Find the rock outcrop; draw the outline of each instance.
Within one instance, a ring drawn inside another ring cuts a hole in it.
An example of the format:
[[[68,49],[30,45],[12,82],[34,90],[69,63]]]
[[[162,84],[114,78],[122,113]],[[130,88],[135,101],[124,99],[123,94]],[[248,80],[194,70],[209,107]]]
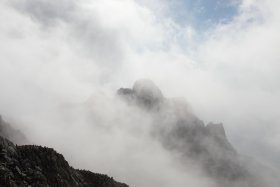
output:
[[[11,187],[27,187],[31,186],[42,187],[109,187],[129,187],[125,184],[117,182],[112,178],[106,175],[94,173],[84,170],[78,170],[71,167],[61,154],[57,153],[54,149],[40,146],[30,145],[22,145],[20,146],[16,145],[6,138],[9,134],[5,134],[5,139],[1,133],[0,140],[0,186]],[[11,126],[6,127],[7,123],[2,120],[0,125],[0,129],[12,129]],[[12,131],[17,133],[17,131]]]

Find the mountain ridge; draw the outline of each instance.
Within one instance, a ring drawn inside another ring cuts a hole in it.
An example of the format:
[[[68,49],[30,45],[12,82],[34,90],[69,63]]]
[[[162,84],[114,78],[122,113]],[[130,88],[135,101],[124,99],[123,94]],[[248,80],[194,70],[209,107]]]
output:
[[[197,165],[199,165],[206,174],[216,181],[219,187],[230,186],[263,187],[262,179],[258,176],[249,168],[251,167],[235,149],[229,141],[228,141],[224,127],[222,123],[208,123],[207,125],[194,114],[185,103],[173,101],[172,99],[166,98],[163,95],[160,90],[151,80],[143,79],[136,82],[132,88],[120,88],[117,92],[124,102],[130,105],[137,106],[145,111],[153,114],[154,121],[152,133],[154,137],[158,140],[165,149],[172,152],[181,154],[181,158],[180,162],[184,165],[184,160],[191,160]]]
[[[65,187],[128,187],[127,184],[116,182],[113,178],[103,174],[94,173],[86,170],[75,169],[69,165],[62,154],[58,153],[52,148],[45,147],[34,145],[16,145],[5,137],[0,136],[0,186],[10,187],[14,187],[18,186],[22,187],[26,186],[46,187],[44,186]],[[2,120],[0,124],[0,128],[5,128],[6,123]],[[18,133],[20,131],[12,131]]]

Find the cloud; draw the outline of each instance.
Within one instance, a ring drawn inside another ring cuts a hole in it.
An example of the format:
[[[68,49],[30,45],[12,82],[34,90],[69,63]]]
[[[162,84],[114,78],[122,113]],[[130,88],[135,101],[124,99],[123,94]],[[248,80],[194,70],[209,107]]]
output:
[[[223,122],[230,139],[240,152],[259,159],[279,169],[279,145],[278,108],[280,101],[278,96],[280,91],[278,77],[280,69],[278,49],[280,42],[278,34],[280,29],[278,8],[280,3],[273,1],[262,1],[246,0],[239,2],[237,14],[227,23],[215,23],[208,29],[198,31],[192,23],[182,23],[175,18],[176,10],[170,8],[177,2],[160,0],[148,1],[144,0],[68,1],[61,0],[57,1],[34,0],[22,1],[15,0],[11,1],[3,0],[0,4],[0,39],[0,62],[0,113],[9,118],[20,122],[18,126],[29,135],[34,142],[54,147],[66,155],[72,163],[82,167],[87,166],[119,177],[136,185],[134,175],[128,175],[129,165],[135,163],[141,157],[155,168],[164,168],[168,162],[172,162],[172,158],[157,145],[145,146],[153,141],[143,138],[138,140],[132,135],[141,136],[135,132],[141,131],[141,127],[128,127],[129,122],[123,122],[127,128],[116,126],[119,120],[114,119],[115,111],[119,111],[107,102],[115,102],[111,95],[120,87],[128,87],[138,78],[149,78],[155,81],[168,97],[185,97],[199,117],[207,122],[212,121]],[[97,115],[94,122],[93,128],[88,122],[87,110],[79,108],[69,115],[68,108],[84,103],[92,94],[93,105],[98,106],[90,115]],[[124,160],[114,160],[113,156],[120,158],[134,145],[138,145],[134,153],[127,153],[127,165],[122,169],[110,170],[111,166],[119,167],[117,163],[124,164]],[[166,178],[165,184],[182,174],[175,168],[173,173],[162,173]],[[133,167],[137,174],[145,172],[143,179],[156,171],[148,171],[139,164]],[[148,186],[148,182],[160,185],[159,178],[150,177],[148,181],[138,186]],[[151,154],[161,158],[154,163]],[[121,145],[127,141],[122,137],[127,137],[131,141],[123,146]],[[105,99],[101,96],[107,93],[110,97]],[[141,123],[142,117],[135,116]],[[104,147],[97,147],[101,141]],[[94,146],[93,152],[87,151]],[[107,166],[105,161],[112,160]],[[83,154],[78,155],[78,148]],[[108,114],[111,118],[104,120]],[[87,160],[93,161],[89,166]]]
[[[30,15],[33,19],[40,22],[44,25],[51,25],[55,22],[59,20],[66,21],[70,21],[72,12],[75,11],[76,7],[75,1],[63,1],[63,0],[56,2],[54,2],[43,0],[38,1],[34,0],[29,1],[23,0],[25,1],[16,1],[12,0],[12,4],[19,10]]]

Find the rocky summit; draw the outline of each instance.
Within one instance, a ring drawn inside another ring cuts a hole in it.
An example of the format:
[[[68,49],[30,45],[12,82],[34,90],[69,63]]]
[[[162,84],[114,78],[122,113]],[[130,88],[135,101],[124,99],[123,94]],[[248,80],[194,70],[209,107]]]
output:
[[[57,153],[54,149],[40,146],[30,145],[22,145],[20,146],[16,145],[6,138],[0,135],[0,186],[7,187],[71,187],[129,187],[125,184],[117,182],[112,178],[106,175],[94,173],[84,170],[78,170],[71,167],[61,154]],[[0,129],[6,129],[5,125],[8,124],[2,121],[0,125]]]
[[[258,181],[249,170],[248,164],[243,162],[243,157],[240,156],[228,140],[222,123],[208,123],[207,125],[194,114],[193,113],[187,103],[180,100],[165,98],[160,90],[152,81],[146,80],[138,80],[132,88],[120,88],[117,93],[124,101],[130,105],[137,106],[152,115],[153,121],[153,127],[151,135],[162,144],[165,149],[180,155],[182,164],[184,164],[186,160],[193,162],[205,171],[206,175],[216,180],[219,186],[230,186],[230,184],[237,183],[246,186],[250,186],[259,187],[259,185],[250,183],[253,181]]]

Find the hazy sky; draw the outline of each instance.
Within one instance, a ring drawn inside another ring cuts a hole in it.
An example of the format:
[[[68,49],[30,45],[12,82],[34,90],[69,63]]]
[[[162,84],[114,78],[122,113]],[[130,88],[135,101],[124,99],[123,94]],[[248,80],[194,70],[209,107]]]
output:
[[[16,121],[17,127],[32,137],[30,141],[54,147],[70,157],[71,145],[64,145],[65,140],[70,140],[77,128],[72,128],[63,120],[58,124],[60,112],[69,106],[75,106],[85,102],[90,98],[98,98],[106,94],[113,95],[119,87],[131,87],[134,81],[140,78],[151,78],[162,90],[167,97],[184,97],[198,116],[205,121],[223,122],[229,138],[239,152],[280,168],[280,128],[279,123],[280,107],[280,53],[280,20],[279,1],[265,0],[211,0],[207,1],[181,0],[45,0],[0,0],[0,113],[12,121]],[[85,141],[92,135],[81,130]],[[81,157],[72,155],[71,162],[75,163]],[[115,173],[104,168],[104,172]],[[63,133],[65,138],[59,139]],[[114,138],[120,138],[121,133]],[[97,168],[102,170],[101,164]],[[80,147],[79,143],[73,146]],[[102,140],[106,142],[105,135]],[[78,129],[83,129],[81,124]]]

